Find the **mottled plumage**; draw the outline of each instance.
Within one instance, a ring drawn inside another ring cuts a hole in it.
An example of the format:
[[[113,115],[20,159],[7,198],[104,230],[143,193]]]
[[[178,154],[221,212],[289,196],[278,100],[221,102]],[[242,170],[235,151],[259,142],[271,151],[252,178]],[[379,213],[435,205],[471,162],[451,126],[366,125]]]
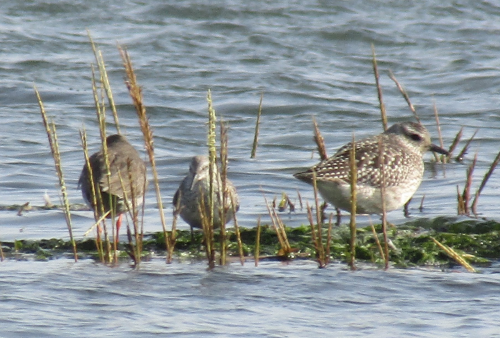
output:
[[[428,150],[444,154],[448,154],[445,150],[431,143],[429,133],[423,125],[411,122],[396,123],[383,133],[378,135],[360,140],[355,142],[355,154],[357,169],[357,213],[364,214],[378,214],[382,213],[381,188],[385,180],[385,189],[386,211],[398,209],[410,199],[419,187],[424,172],[423,155]],[[323,161],[304,172],[294,174],[295,177],[309,184],[313,184],[313,172],[316,172],[318,190],[325,200],[331,203],[336,207],[347,211],[351,210],[350,195],[350,153],[353,143],[349,143],[339,149],[335,155]],[[379,144],[382,146],[383,161],[380,160]],[[382,162],[384,175],[381,174],[381,164]]]
[[[183,220],[190,225],[191,229],[196,228],[203,228],[199,206],[203,195],[208,216],[209,204],[208,198],[209,194],[209,159],[205,156],[194,156],[191,162],[188,175],[184,178],[174,196],[173,201],[174,208],[178,206],[180,196],[180,215]],[[239,200],[234,185],[226,178],[226,205],[228,209],[226,213],[226,223],[233,219],[234,213],[239,210]],[[220,211],[222,207],[222,182],[216,165],[215,167],[217,179],[215,181],[214,190],[217,197],[214,202],[214,227],[217,228],[221,226]],[[235,208],[231,207],[231,195],[235,204]]]
[[[130,209],[132,206],[132,197],[134,196],[136,200],[136,206],[141,205],[144,193],[146,166],[136,149],[121,135],[110,135],[106,140],[109,163],[110,174],[108,178],[104,155],[102,150],[93,154],[89,159],[94,185],[95,192],[100,194],[105,213],[112,210],[108,217],[119,215],[127,211],[127,207],[124,202],[124,197],[126,196]],[[92,184],[90,180],[90,174],[86,163],[83,167],[78,183],[85,201],[94,210],[94,200],[92,194]],[[97,210],[100,215],[101,209],[97,200]]]

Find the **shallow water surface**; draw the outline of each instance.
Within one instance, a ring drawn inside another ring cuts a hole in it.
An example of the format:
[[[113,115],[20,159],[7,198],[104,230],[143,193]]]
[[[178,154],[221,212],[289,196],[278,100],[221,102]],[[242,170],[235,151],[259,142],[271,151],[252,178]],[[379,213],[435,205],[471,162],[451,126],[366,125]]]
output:
[[[269,222],[263,196],[270,200],[285,191],[296,202],[298,190],[305,200],[312,201],[312,188],[294,179],[291,174],[318,162],[312,135],[312,116],[316,116],[330,155],[354,136],[358,139],[382,131],[369,47],[374,43],[390,123],[414,119],[412,114],[388,75],[390,69],[405,87],[421,119],[438,144],[433,105],[438,108],[445,147],[449,146],[462,125],[466,139],[479,130],[464,163],[434,165],[430,154],[425,156],[426,168],[423,182],[409,208],[413,218],[456,215],[456,186],[463,188],[466,169],[477,151],[478,157],[474,187],[498,152],[500,65],[500,7],[493,2],[459,1],[386,2],[362,1],[240,1],[207,2],[202,0],[160,1],[113,0],[104,2],[37,0],[14,0],[0,4],[0,76],[0,206],[28,203],[40,207],[46,192],[59,204],[57,181],[33,88],[36,83],[48,113],[57,125],[64,172],[72,204],[84,202],[76,186],[83,162],[78,132],[85,125],[91,151],[100,148],[90,78],[90,65],[94,60],[85,28],[89,29],[104,56],[125,136],[143,153],[137,119],[123,81],[125,75],[115,43],[128,47],[155,135],[155,151],[168,225],[171,221],[171,198],[187,170],[191,156],[206,153],[207,89],[211,89],[215,110],[229,125],[229,177],[238,189],[241,203],[239,225],[253,228],[258,217]],[[161,260],[144,263],[138,272],[123,266],[113,269],[86,261],[75,263],[62,259],[45,263],[8,261],[0,264],[0,335],[18,337],[61,336],[138,336],[149,336],[164,333],[192,336],[310,336],[314,334],[345,336],[495,336],[495,307],[498,302],[497,267],[478,275],[417,270],[348,272],[339,264],[325,270],[316,269],[315,263],[264,264],[259,268],[232,266],[207,273],[204,263],[164,265]],[[36,211],[17,216],[15,211],[0,211],[0,240],[55,238],[69,239],[62,211]],[[479,212],[485,218],[498,218],[497,190],[500,180],[495,172],[480,197]],[[146,198],[145,231],[150,232],[162,229],[153,192]],[[257,159],[249,159],[260,93],[265,93]],[[72,213],[75,238],[80,239],[93,222],[90,210]],[[286,224],[293,227],[308,222],[304,209],[282,216]],[[389,213],[389,220],[397,225],[406,221],[401,210]],[[368,224],[368,217],[359,217],[360,226]],[[424,211],[417,209],[425,194]],[[110,120],[108,132],[114,131]]]
[[[160,258],[143,264],[137,272],[124,265],[112,268],[88,261],[74,263],[70,260],[60,259],[47,262],[4,262],[0,267],[1,308],[0,325],[3,337],[64,337],[79,332],[87,337],[114,336],[126,337],[136,335],[147,337],[162,334],[197,337],[201,336],[302,337],[315,335],[334,336],[454,336],[498,337],[497,320],[498,289],[500,285],[497,265],[484,274],[445,273],[429,270],[374,270],[368,267],[355,272],[347,271],[344,265],[333,264],[327,269],[318,269],[313,262],[296,261],[289,264],[274,262],[261,263],[257,269],[250,263],[242,267],[237,264],[207,272],[203,263],[175,263],[167,266]]]

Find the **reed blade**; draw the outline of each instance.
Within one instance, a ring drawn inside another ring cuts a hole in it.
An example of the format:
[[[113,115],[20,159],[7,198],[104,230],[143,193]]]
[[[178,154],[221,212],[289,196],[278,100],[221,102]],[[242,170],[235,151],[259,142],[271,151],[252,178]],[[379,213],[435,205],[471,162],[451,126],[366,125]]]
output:
[[[46,115],[45,109],[40,95],[35,85],[34,90],[37,98],[42,118],[46,131],[52,156],[54,160],[55,169],[59,182],[63,203],[63,208],[66,222],[73,250],[74,261],[77,262],[78,258],[76,244],[73,235],[72,225],[69,201],[68,195],[63,173],[56,128],[54,121],[49,121]]]
[[[318,125],[314,116],[313,116],[314,136],[314,140],[317,146],[318,152],[322,161],[327,159],[328,157],[325,146],[324,139],[319,129]]]
[[[260,120],[262,112],[263,93],[261,93],[260,101],[257,115],[256,124],[255,128],[254,137],[251,154],[251,158],[255,158],[256,156],[256,152],[258,143],[258,139],[260,124]]]
[[[117,130],[117,134],[120,134],[119,120],[111,88],[109,81],[105,64],[101,51],[97,47],[92,38],[89,30],[87,28],[87,33],[94,55],[99,71],[101,75],[101,83],[104,90],[108,99],[108,102],[112,112],[115,123],[115,126]]]
[[[459,162],[463,161],[465,155],[468,151],[470,145],[472,141],[475,137],[476,133],[477,135],[478,130],[477,129],[468,141],[467,141],[462,150],[459,154],[458,156],[457,154],[456,160]]]
[[[260,245],[261,227],[261,218],[259,215],[257,222],[257,230],[255,246],[254,257],[255,263],[255,267],[257,267],[259,263],[260,249]]]
[[[118,47],[122,59],[126,75],[126,85],[128,90],[137,114],[142,134],[144,139],[145,149],[148,156],[153,177],[153,182],[155,187],[156,197],[163,232],[165,240],[165,245],[168,253],[173,251],[170,247],[176,241],[170,236],[175,236],[173,231],[169,234],[167,231],[163,205],[160,188],[157,168],[154,151],[154,142],[153,131],[150,125],[143,99],[142,90],[138,83],[129,54],[126,49],[119,46]],[[169,256],[167,253],[166,258],[166,262],[168,262]]]
[[[458,263],[464,267],[467,271],[472,272],[477,272],[462,256],[457,253],[451,248],[450,247],[443,244],[436,240],[435,238],[431,237],[431,238],[436,245],[444,251],[447,255],[453,259]]]
[[[479,188],[476,192],[474,200],[471,207],[473,214],[477,216],[477,207],[478,199],[487,182],[500,161],[500,152],[499,152],[490,166],[489,170],[487,172],[484,176]]]
[[[375,48],[373,44],[371,44],[372,54],[372,60],[373,68],[375,79],[377,91],[381,115],[381,119],[383,126],[383,131],[387,130],[387,117],[385,105],[383,99],[383,94],[379,79],[380,78],[377,63],[375,51]]]
[[[356,224],[357,202],[357,183],[358,177],[357,173],[356,150],[355,151],[356,146],[354,134],[353,133],[352,139],[352,143],[349,160],[350,166],[350,175],[349,179],[351,191],[351,195],[350,226],[350,258],[349,265],[352,271],[356,269],[355,263],[356,249]]]
[[[379,139],[379,165],[381,177],[381,194],[382,216],[382,228],[384,240],[384,245],[385,267],[386,271],[389,267],[389,254],[388,247],[387,224],[386,201],[385,196],[386,198],[385,192],[386,193],[385,187],[386,183],[385,170],[384,152],[383,144],[381,139]]]
[[[389,72],[389,76],[395,83],[398,89],[406,101],[410,109],[414,115],[418,123],[421,123],[416,111],[411,101],[407,92],[406,91],[396,78],[391,70]]]

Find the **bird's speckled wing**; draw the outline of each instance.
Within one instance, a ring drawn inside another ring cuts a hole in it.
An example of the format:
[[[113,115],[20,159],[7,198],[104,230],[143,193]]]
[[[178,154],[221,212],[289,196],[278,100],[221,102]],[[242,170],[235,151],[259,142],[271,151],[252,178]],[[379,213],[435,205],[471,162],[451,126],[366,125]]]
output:
[[[401,151],[401,145],[397,142],[386,142],[387,135],[382,134],[355,142],[355,154],[358,173],[358,184],[365,184],[374,187],[380,187],[382,183],[379,143],[379,140],[384,141],[383,158],[384,178],[387,186],[395,185],[402,181],[411,178],[409,177],[414,171],[410,168],[416,162],[421,164],[423,172],[423,166],[420,154]],[[304,181],[312,181],[313,171],[315,171],[318,180],[330,180],[339,179],[348,183],[350,174],[350,151],[353,143],[349,143],[339,149],[335,155],[321,162],[307,171],[303,173],[296,174],[296,177]]]

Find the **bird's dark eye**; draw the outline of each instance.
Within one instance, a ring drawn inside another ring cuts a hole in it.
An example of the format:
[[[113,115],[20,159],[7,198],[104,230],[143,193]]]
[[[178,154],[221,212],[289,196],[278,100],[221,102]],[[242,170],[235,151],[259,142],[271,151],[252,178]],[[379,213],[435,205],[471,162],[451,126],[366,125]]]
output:
[[[422,137],[420,135],[416,134],[411,134],[410,137],[412,140],[417,141],[421,141],[422,139]]]

